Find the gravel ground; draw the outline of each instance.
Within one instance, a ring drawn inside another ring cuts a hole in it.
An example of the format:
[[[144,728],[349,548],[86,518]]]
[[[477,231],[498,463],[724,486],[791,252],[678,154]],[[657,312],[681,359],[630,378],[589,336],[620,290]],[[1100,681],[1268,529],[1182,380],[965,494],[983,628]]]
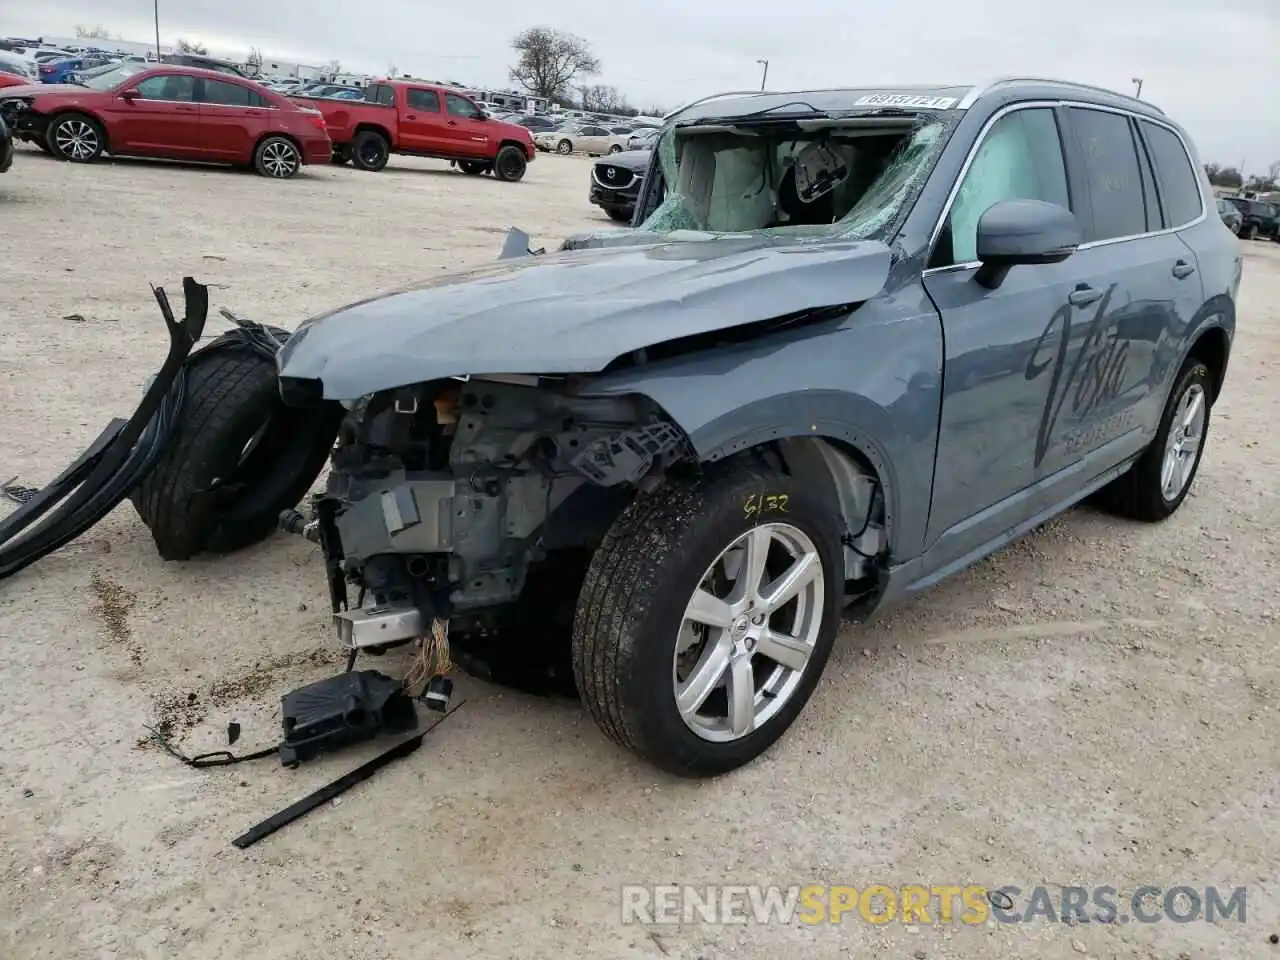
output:
[[[846,631],[809,706],[789,735],[759,763],[712,783],[669,780],[610,745],[576,704],[533,698],[462,677],[455,697],[468,703],[412,757],[247,852],[230,847],[233,835],[377,752],[360,749],[289,772],[269,760],[232,769],[190,771],[147,743],[143,725],[166,719],[188,751],[221,747],[226,722],[240,720],[245,750],[276,738],[279,695],[338,663],[317,555],[305,541],[276,539],[235,558],[165,565],[128,505],[75,544],[0,586],[4,738],[0,739],[0,953],[6,960],[188,957],[332,960],[403,957],[774,958],[785,950],[816,958],[1280,958],[1267,937],[1280,932],[1279,651],[1280,245],[1248,243],[1237,347],[1197,484],[1180,513],[1163,526],[1134,526],[1081,508],[868,628]],[[586,202],[587,161],[542,156],[518,186],[462,176],[435,162],[397,160],[381,175],[322,167],[279,185],[247,174],[131,161],[71,167],[22,148],[0,187],[6,256],[0,300],[0,478],[44,483],[92,439],[108,417],[129,412],[166,349],[148,281],[178,289],[184,272],[213,285],[214,306],[291,327],[309,314],[422,276],[493,259],[509,224],[530,229],[539,245],[607,220]],[[1248,886],[1247,923],[871,925],[851,914],[835,925],[623,925],[623,884],[766,884],[1102,886]]]

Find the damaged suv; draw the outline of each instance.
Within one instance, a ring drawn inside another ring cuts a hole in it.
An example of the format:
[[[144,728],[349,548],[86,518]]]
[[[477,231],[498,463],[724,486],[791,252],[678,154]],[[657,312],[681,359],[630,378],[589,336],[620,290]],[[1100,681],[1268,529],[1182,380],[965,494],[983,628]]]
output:
[[[856,620],[935,584],[1095,492],[1124,516],[1157,522],[1177,510],[1192,483],[1227,366],[1241,263],[1186,134],[1148,102],[1054,80],[1005,80],[977,87],[731,94],[700,101],[670,116],[653,154],[633,230],[571,238],[555,253],[522,255],[355,304],[304,323],[278,353],[280,394],[290,407],[345,408],[324,492],[315,497],[306,531],[323,545],[340,635],[353,652],[418,641],[444,621],[458,650],[500,634],[514,647],[554,642],[558,596],[576,688],[607,735],[663,768],[686,776],[721,773],[754,759],[789,727],[815,688],[844,615]]]

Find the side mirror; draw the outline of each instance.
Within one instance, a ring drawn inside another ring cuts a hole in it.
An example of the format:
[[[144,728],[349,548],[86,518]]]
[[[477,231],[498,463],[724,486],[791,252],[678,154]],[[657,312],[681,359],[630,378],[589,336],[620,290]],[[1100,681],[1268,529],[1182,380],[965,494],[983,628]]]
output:
[[[977,257],[982,265],[974,279],[988,289],[997,289],[1013,266],[1061,263],[1073,254],[1082,242],[1081,230],[1073,214],[1062,206],[1038,200],[1019,199],[996,202],[982,214],[977,227],[976,247]]]
[[[127,88],[119,93],[120,98],[130,102],[139,97],[139,91],[135,88]]]

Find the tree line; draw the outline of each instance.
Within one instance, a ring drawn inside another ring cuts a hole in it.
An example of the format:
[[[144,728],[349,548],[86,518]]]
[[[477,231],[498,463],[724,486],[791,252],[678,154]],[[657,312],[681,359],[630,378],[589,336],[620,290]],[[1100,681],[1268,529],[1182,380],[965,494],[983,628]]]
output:
[[[586,40],[574,34],[545,27],[533,27],[522,31],[513,38],[511,45],[517,57],[516,63],[510,70],[510,78],[529,94],[546,99],[563,107],[624,116],[633,116],[640,113],[615,86],[585,83],[585,79],[600,73],[602,65]],[[660,115],[666,111],[653,106],[643,112],[650,115]]]
[[[1245,178],[1237,167],[1211,162],[1205,164],[1205,169],[1211,184],[1220,187],[1260,193],[1270,192],[1280,189],[1280,160],[1270,164],[1265,174],[1255,174]]]

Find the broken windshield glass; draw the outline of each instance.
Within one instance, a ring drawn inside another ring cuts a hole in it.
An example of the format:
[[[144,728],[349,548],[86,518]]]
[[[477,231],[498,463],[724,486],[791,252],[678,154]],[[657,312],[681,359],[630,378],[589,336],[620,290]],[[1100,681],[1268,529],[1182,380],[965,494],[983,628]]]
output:
[[[914,118],[897,121],[875,121],[864,117],[835,120],[672,127],[666,130],[656,146],[667,195],[639,229],[664,234],[682,230],[716,234],[764,231],[786,235],[868,238],[889,227],[932,167],[944,140],[945,125],[939,120]]]

